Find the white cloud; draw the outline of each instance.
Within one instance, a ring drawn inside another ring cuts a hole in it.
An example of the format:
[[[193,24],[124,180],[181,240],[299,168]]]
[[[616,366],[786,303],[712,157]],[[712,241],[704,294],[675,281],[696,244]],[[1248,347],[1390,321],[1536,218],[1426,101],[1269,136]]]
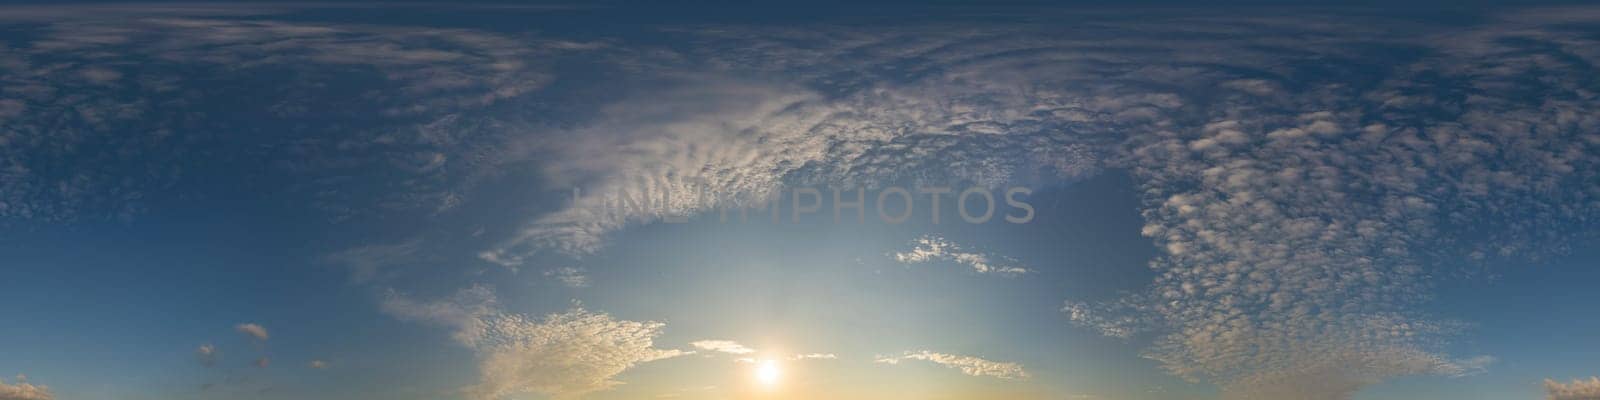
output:
[[[677,77],[670,86],[602,107],[592,124],[567,131],[550,131],[511,146],[502,158],[512,160],[530,159],[529,154],[547,154],[543,168],[556,182],[581,187],[581,197],[563,209],[537,218],[508,240],[482,253],[483,260],[516,266],[533,253],[553,251],[582,256],[604,247],[606,234],[633,224],[652,223],[666,218],[764,204],[788,184],[817,184],[846,187],[876,187],[908,178],[944,185],[965,180],[996,188],[1024,170],[1037,170],[1035,163],[1049,163],[1048,176],[1080,178],[1098,169],[1100,151],[1067,138],[1053,138],[1036,131],[1038,120],[990,110],[995,100],[1018,108],[1037,108],[1040,100],[993,96],[987,93],[951,93],[972,88],[906,88],[832,99],[802,86]],[[1028,131],[1003,135],[968,135],[978,125],[1010,126],[1018,123],[1032,127]],[[985,115],[953,115],[950,107],[984,107]],[[975,103],[928,104],[929,97],[964,99]],[[1007,118],[1001,121],[974,121],[988,117]]]
[[[266,329],[260,325],[255,323],[242,323],[235,326],[236,331],[249,337],[257,341],[265,341],[269,339],[269,335]]]
[[[829,353],[809,353],[807,354],[799,354],[788,357],[791,360],[810,360],[814,359],[825,360],[831,360],[839,358],[835,354]]]
[[[330,367],[329,363],[325,361],[321,360],[312,360],[307,365],[308,368],[317,369],[326,369]]]
[[[908,251],[893,253],[895,260],[902,263],[924,263],[934,261],[949,261],[970,267],[974,272],[986,274],[996,274],[1004,276],[1014,276],[1032,272],[1025,268],[1015,265],[1015,261],[1003,257],[969,251],[937,235],[925,235],[913,241],[914,247]]]
[[[699,350],[736,355],[747,355],[756,353],[759,351],[734,341],[728,340],[700,340],[689,343],[691,346]],[[830,353],[806,353],[802,354],[791,354],[782,358],[793,361],[808,360],[826,360],[837,359],[837,355]],[[744,364],[752,364],[758,362],[758,358],[750,357],[734,358],[734,362]]]
[[[54,397],[48,386],[34,385],[27,382],[25,377],[19,376],[14,384],[6,384],[3,379],[0,379],[0,400],[53,400]]]
[[[1020,364],[1008,362],[997,362],[976,357],[939,353],[925,350],[918,352],[907,352],[900,356],[877,356],[874,362],[895,365],[906,360],[912,360],[925,361],[960,370],[965,374],[973,376],[984,376],[1012,380],[1026,379],[1030,376]]]
[[[201,364],[207,367],[214,366],[218,358],[220,358],[220,353],[212,344],[205,344],[198,347],[195,352],[196,357]]]
[[[567,287],[580,288],[589,286],[590,281],[583,268],[579,267],[572,267],[560,267],[545,271],[544,276],[553,278],[560,282]]]
[[[606,234],[626,226],[697,213],[719,205],[745,204],[764,200],[779,189],[783,172],[807,160],[819,159],[827,142],[803,133],[826,115],[804,106],[817,99],[814,93],[792,87],[707,80],[690,82],[654,94],[603,107],[592,125],[569,131],[544,132],[544,136],[527,139],[531,144],[507,147],[528,152],[548,153],[563,158],[547,165],[549,176],[581,188],[582,196],[562,210],[537,218],[509,239],[480,255],[483,259],[504,265],[519,265],[529,254],[552,250],[574,255],[587,255],[604,246]],[[527,157],[509,153],[505,158]]]
[[[725,340],[701,340],[690,343],[690,345],[698,349],[733,354],[747,354],[754,353],[755,350],[733,341]]]
[[[387,292],[381,304],[381,311],[402,320],[431,323],[445,326],[451,329],[454,339],[469,346],[475,346],[486,334],[486,320],[500,312],[495,296],[491,289],[483,286],[475,286],[457,292],[449,299],[433,302],[417,302],[392,290]]]
[[[578,308],[540,318],[505,313],[496,308],[492,293],[479,287],[466,290],[449,300],[437,303],[419,303],[405,300],[392,293],[385,305],[386,311],[403,319],[431,321],[456,328],[455,338],[476,352],[479,364],[479,383],[465,389],[470,397],[476,399],[499,399],[524,393],[540,394],[557,398],[575,398],[585,394],[609,389],[621,383],[613,379],[616,375],[638,364],[683,355],[683,351],[654,348],[653,341],[665,324],[657,322],[639,322],[615,319],[609,315]]]
[[[617,320],[609,315],[574,309],[564,313],[550,315],[539,321],[513,315],[502,316],[490,322],[488,345],[479,347],[481,382],[468,390],[478,398],[493,399],[520,393],[540,393],[559,398],[571,398],[592,392],[606,390],[618,384],[612,377],[638,364],[682,355],[681,351],[654,349],[652,340],[664,325],[660,323]]]
[[[1544,385],[1547,391],[1549,400],[1595,400],[1600,399],[1600,377],[1592,377],[1587,380],[1577,379],[1569,383],[1563,383],[1549,379],[1544,380]]]

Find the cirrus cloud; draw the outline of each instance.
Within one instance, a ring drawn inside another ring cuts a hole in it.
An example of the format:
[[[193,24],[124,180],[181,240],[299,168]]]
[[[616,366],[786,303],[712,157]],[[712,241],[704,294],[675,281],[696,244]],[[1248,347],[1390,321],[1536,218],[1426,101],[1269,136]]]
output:
[[[874,362],[894,365],[906,360],[925,361],[951,368],[959,369],[965,374],[973,376],[985,376],[1011,380],[1026,379],[1030,377],[1022,365],[1016,363],[992,361],[976,357],[941,353],[924,350],[917,352],[907,352],[900,356],[877,356]]]
[[[733,341],[725,340],[701,340],[699,341],[691,342],[690,345],[698,349],[725,353],[732,354],[747,354],[754,353],[755,350]]]

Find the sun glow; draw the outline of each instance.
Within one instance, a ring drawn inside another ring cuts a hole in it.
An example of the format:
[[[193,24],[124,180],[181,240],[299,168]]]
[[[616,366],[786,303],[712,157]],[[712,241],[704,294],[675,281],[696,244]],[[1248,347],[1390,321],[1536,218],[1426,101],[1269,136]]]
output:
[[[763,360],[758,363],[755,370],[755,378],[761,385],[770,387],[777,385],[781,377],[782,372],[776,361],[772,360]]]

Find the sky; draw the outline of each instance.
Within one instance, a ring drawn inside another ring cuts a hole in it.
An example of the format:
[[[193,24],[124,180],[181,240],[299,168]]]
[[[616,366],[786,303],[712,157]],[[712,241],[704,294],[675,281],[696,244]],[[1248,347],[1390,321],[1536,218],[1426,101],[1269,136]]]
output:
[[[1149,4],[1127,8],[1081,3],[787,6],[494,3],[117,3],[0,5],[0,400],[149,399],[1002,399],[1161,400],[1600,399],[1600,289],[1600,246],[1600,8],[1579,5],[1400,7]]]

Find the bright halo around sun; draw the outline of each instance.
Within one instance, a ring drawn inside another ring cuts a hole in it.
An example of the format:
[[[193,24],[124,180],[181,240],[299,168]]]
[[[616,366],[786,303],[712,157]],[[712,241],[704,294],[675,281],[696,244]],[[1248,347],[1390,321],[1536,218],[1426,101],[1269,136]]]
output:
[[[755,369],[755,377],[758,383],[765,387],[775,387],[779,382],[782,375],[782,371],[778,363],[773,360],[762,360],[757,365]]]

